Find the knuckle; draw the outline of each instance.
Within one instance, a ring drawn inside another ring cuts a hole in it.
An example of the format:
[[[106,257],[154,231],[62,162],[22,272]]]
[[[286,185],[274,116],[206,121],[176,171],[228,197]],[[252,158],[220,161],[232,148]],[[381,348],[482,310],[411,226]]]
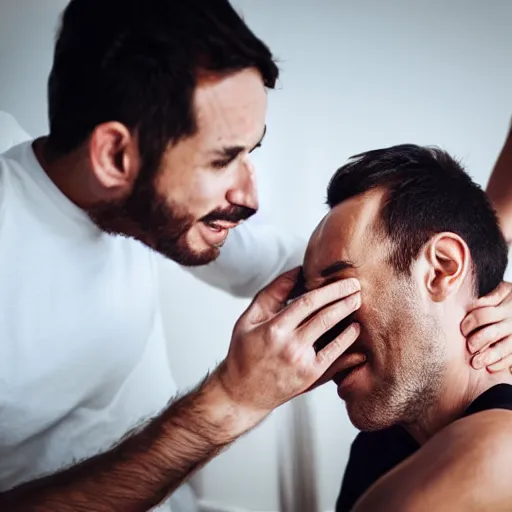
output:
[[[337,313],[334,309],[328,309],[321,313],[319,319],[322,330],[325,332],[332,328],[336,323],[339,315]]]
[[[496,347],[488,349],[488,350],[484,360],[485,365],[491,365],[497,363],[503,358],[500,356],[499,349]]]
[[[316,301],[315,299],[317,295],[316,291],[312,292],[311,292],[304,295],[299,299],[301,308],[308,310],[314,309]]]
[[[471,337],[470,342],[471,347],[475,348],[476,349],[481,349],[486,343],[486,341],[488,337],[488,331],[484,330],[481,331],[477,333],[476,333]]]
[[[287,364],[291,366],[296,367],[296,372],[300,373],[302,370],[300,364],[302,357],[302,355],[299,347],[292,343],[288,343],[283,350],[282,356],[284,360]]]
[[[479,327],[485,322],[486,316],[486,310],[478,310],[473,313],[474,328],[478,328]]]
[[[279,343],[285,340],[286,338],[286,333],[285,329],[280,323],[276,322],[275,322],[270,325],[269,330],[269,337],[270,341],[275,343]]]

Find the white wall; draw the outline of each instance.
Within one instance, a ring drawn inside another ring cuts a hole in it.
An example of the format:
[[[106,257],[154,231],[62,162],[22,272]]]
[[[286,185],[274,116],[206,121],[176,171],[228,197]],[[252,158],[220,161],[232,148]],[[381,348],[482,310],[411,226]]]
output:
[[[255,32],[266,40],[281,61],[282,74],[280,90],[271,94],[267,139],[256,158],[270,218],[284,227],[308,234],[325,210],[323,205],[326,183],[333,172],[348,156],[363,150],[403,142],[440,145],[462,158],[475,179],[484,185],[504,137],[512,110],[512,29],[512,3],[505,0],[419,0],[413,3],[405,0],[235,0]],[[45,80],[51,61],[53,30],[65,0],[0,0],[0,108],[12,112],[33,135],[46,130]],[[232,324],[246,304],[208,289],[169,263],[163,274],[164,302],[169,314],[165,322],[171,336],[172,364],[179,384],[192,385],[223,356],[228,346]],[[277,509],[275,420],[271,420],[212,463],[203,473],[202,489],[208,498],[258,510]],[[322,509],[332,508],[353,434],[333,386],[328,385],[313,394],[320,496]]]

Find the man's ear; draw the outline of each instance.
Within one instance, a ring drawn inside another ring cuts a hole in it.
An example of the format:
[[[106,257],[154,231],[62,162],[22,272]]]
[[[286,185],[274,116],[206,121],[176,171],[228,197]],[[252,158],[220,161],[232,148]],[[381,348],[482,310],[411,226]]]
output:
[[[137,140],[126,126],[118,122],[108,122],[96,126],[90,138],[89,153],[92,169],[100,188],[111,198],[122,195],[131,188],[138,174],[140,167],[140,161]]]
[[[431,238],[424,248],[424,254],[427,261],[427,271],[425,275],[425,283],[427,290],[431,297],[435,302],[441,302],[458,290],[462,285],[466,278],[471,267],[471,258],[469,248],[463,239],[459,236],[453,233],[446,232],[438,234]]]

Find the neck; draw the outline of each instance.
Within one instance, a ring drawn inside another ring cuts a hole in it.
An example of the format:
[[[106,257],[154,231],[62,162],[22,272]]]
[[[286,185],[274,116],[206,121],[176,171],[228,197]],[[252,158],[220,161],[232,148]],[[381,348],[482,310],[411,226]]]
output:
[[[48,176],[64,195],[71,201],[84,210],[93,203],[93,195],[91,192],[91,184],[88,178],[88,173],[83,170],[87,168],[87,156],[80,149],[60,157],[56,158],[48,158],[49,153],[46,148],[47,138],[45,137],[36,140],[33,144],[33,149],[37,160]]]
[[[468,360],[464,367],[449,370],[443,381],[441,388],[433,404],[425,408],[416,420],[403,426],[421,445],[446,426],[460,418],[464,412],[475,399],[490,388],[501,383],[512,384],[512,375],[508,372],[490,373],[487,369],[477,370],[473,369]]]

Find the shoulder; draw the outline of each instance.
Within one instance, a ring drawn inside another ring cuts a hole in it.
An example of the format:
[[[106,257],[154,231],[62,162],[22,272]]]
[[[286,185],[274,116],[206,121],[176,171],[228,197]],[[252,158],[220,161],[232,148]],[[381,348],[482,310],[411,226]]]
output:
[[[446,449],[449,456],[465,459],[471,456],[478,456],[481,461],[490,455],[495,458],[497,454],[494,450],[500,446],[500,454],[507,450],[512,450],[512,410],[500,409],[493,409],[480,412],[456,421],[445,428],[425,444],[424,448],[428,450],[433,448]]]
[[[11,114],[0,110],[0,154],[6,151],[11,147],[25,141],[30,139],[30,137]]]
[[[439,509],[442,505],[447,510],[461,510],[466,509],[485,510],[489,509],[506,510],[512,499],[512,486],[510,486],[510,461],[512,457],[512,411],[495,409],[482,412],[459,420],[449,425],[429,440],[412,456],[380,479],[359,502],[356,510],[392,510],[398,511],[414,510],[419,512]]]

